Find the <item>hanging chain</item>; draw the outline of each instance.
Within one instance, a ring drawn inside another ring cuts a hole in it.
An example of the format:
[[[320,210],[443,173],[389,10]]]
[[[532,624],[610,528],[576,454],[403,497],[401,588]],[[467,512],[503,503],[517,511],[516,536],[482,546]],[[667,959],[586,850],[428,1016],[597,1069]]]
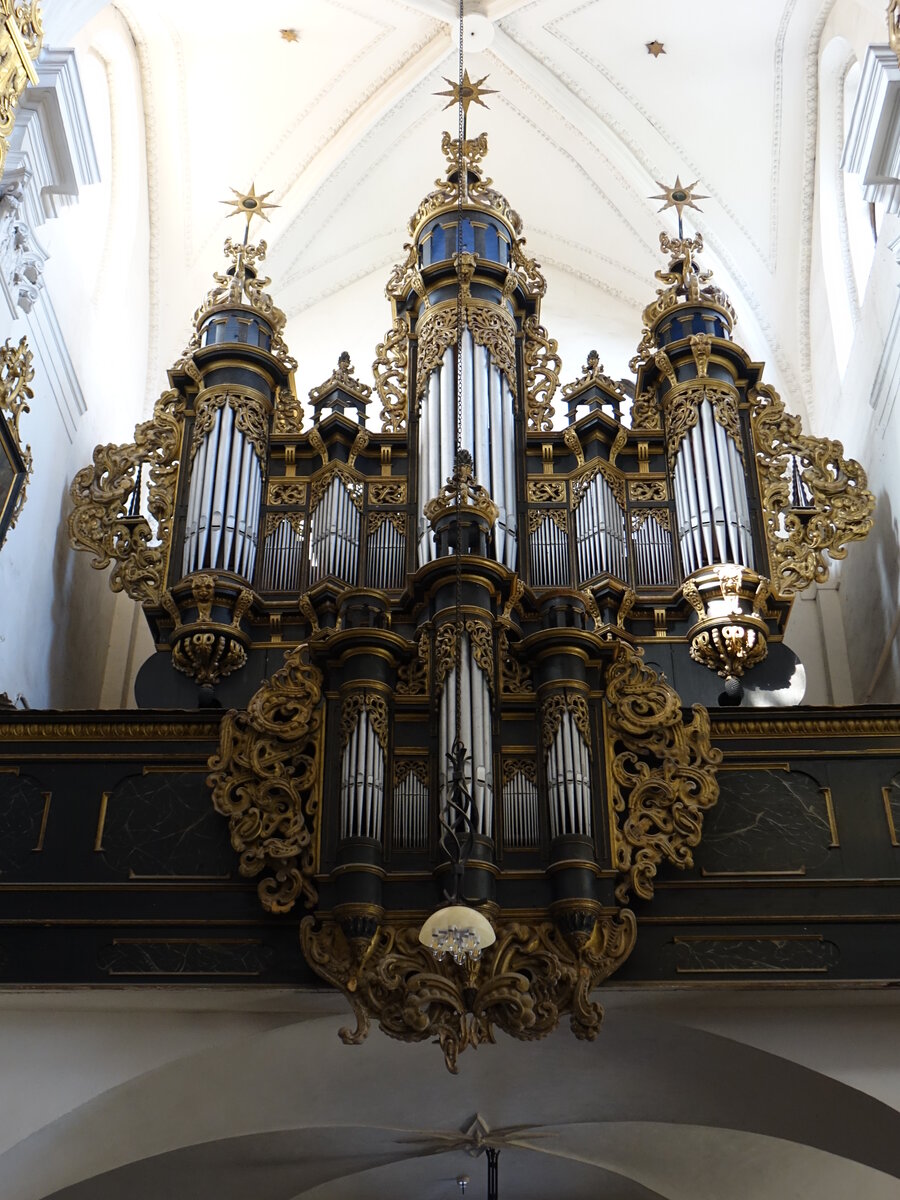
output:
[[[462,611],[462,528],[461,524],[462,482],[459,476],[461,465],[463,402],[463,350],[464,318],[462,292],[462,260],[465,112],[463,100],[464,64],[464,0],[459,0],[458,19],[459,42],[458,53],[458,92],[457,205],[457,337],[456,362],[455,467],[457,478],[456,505],[456,625],[455,742],[461,746],[461,717],[462,697],[461,664],[464,625]],[[461,782],[464,778],[464,759],[460,772]]]

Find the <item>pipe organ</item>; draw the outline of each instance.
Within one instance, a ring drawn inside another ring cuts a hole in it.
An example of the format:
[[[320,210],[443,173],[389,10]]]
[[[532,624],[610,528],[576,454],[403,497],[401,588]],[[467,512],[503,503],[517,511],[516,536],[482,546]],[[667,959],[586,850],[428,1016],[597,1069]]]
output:
[[[301,926],[302,951],[318,975],[345,991],[363,1026],[372,1014],[396,1037],[438,1037],[449,1059],[499,1025],[518,1037],[540,1036],[568,1011],[580,1036],[595,1037],[600,1019],[587,994],[627,957],[636,935],[629,897],[651,898],[657,868],[688,864],[718,787],[705,712],[693,702],[740,703],[745,678],[761,703],[776,703],[797,661],[782,641],[793,598],[872,525],[864,472],[835,443],[806,435],[735,339],[732,304],[699,265],[701,237],[660,237],[667,259],[627,381],[609,378],[593,351],[580,375],[560,389],[561,355],[540,318],[546,280],[525,250],[520,217],[483,174],[486,139],[444,137],[447,173],[410,218],[408,252],[387,281],[392,324],[376,351],[373,386],[359,382],[345,353],[330,378],[310,392],[312,420],[304,415],[280,313],[258,273],[266,245],[225,243],[230,264],[195,315],[193,336],[151,418],[127,445],[102,447],[73,483],[70,539],[144,607],[158,648],[136,679],[140,706],[230,706],[209,778],[214,806],[231,824],[231,841],[266,910],[283,914],[300,902],[315,912]],[[459,889],[496,922],[500,949],[477,970],[513,973],[464,985],[450,962],[436,965],[415,935],[423,913]],[[440,847],[448,825],[457,726],[465,749],[458,781],[471,804],[473,833],[459,874]],[[478,999],[480,982],[516,1003]],[[437,970],[444,1000],[425,984]]]

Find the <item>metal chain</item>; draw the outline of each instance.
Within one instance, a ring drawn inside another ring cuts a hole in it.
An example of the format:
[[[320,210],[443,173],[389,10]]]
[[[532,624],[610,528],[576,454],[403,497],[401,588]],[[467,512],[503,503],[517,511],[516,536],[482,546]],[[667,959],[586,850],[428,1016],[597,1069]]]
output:
[[[455,469],[457,473],[456,572],[456,623],[455,742],[460,745],[462,725],[461,717],[462,697],[461,665],[464,625],[462,611],[462,533],[461,520],[462,488],[458,474],[461,468],[463,400],[463,351],[464,319],[462,293],[462,256],[465,114],[463,99],[464,61],[464,0],[459,0],[458,19],[459,36],[458,59],[458,93],[457,204],[457,323],[455,443]],[[464,779],[464,767],[460,773]]]

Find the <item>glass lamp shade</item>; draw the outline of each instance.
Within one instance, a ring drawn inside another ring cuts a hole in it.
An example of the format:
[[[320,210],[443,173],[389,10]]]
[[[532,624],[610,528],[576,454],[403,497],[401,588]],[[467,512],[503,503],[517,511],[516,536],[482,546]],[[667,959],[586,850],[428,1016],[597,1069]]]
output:
[[[496,941],[495,931],[486,917],[475,909],[464,905],[449,905],[439,909],[428,917],[419,933],[419,941],[431,950],[438,960],[448,954],[461,966],[467,958],[477,961],[483,950]]]

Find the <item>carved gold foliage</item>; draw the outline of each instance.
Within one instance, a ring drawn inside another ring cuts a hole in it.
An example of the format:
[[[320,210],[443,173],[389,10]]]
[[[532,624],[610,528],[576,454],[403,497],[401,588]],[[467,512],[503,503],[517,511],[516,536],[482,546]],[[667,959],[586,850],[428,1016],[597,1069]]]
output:
[[[407,528],[407,514],[387,511],[369,512],[367,520],[367,530],[369,534],[374,533],[387,520],[401,535],[405,535]]]
[[[573,509],[577,509],[594,478],[599,472],[609,485],[620,507],[625,508],[625,479],[619,470],[603,460],[595,459],[584,468],[581,473],[572,480],[571,487]]]
[[[303,424],[303,415],[299,400],[293,392],[279,386],[276,391],[273,422],[273,433],[279,435],[301,433]]]
[[[172,647],[172,662],[174,667],[201,686],[213,686],[246,664],[247,654],[245,646],[227,633],[207,630],[193,633],[178,640]]]
[[[628,484],[628,496],[631,501],[644,503],[665,501],[669,498],[666,480],[630,480]]]
[[[383,432],[401,432],[406,429],[408,417],[408,355],[407,348],[410,332],[408,318],[402,314],[396,316],[392,327],[387,333],[384,340],[376,348],[376,358],[373,364],[376,390],[382,403],[381,419]]]
[[[443,363],[445,352],[452,345],[456,345],[459,322],[459,313],[455,304],[427,309],[419,319],[417,326],[417,346],[416,397],[421,397],[425,392],[430,374]]]
[[[460,968],[449,959],[438,961],[418,940],[418,925],[381,925],[367,944],[355,945],[331,919],[317,927],[313,916],[301,922],[300,943],[306,960],[321,977],[342,991],[356,1018],[356,1029],[341,1029],[339,1035],[346,1044],[360,1044],[367,1037],[373,1018],[384,1032],[403,1041],[437,1040],[449,1070],[456,1074],[458,1055],[467,1048],[494,1041],[496,1028],[520,1040],[538,1040],[553,1031],[567,1014],[576,1037],[591,1041],[598,1035],[603,1015],[600,1005],[591,1000],[591,993],[625,961],[635,942],[636,922],[628,909],[617,913],[599,912],[588,937],[568,939],[552,921],[506,922],[496,925],[497,939],[476,964]]]
[[[29,80],[35,85],[39,80],[34,64],[41,49],[43,36],[42,19],[38,0],[0,0],[0,177],[3,172],[10,136],[14,126],[16,106]]]
[[[611,784],[611,803],[616,816],[616,865],[621,877],[615,894],[623,904],[631,892],[647,900],[653,896],[653,880],[663,860],[684,868],[692,865],[692,849],[700,843],[703,812],[715,804],[719,793],[715,769],[721,761],[721,752],[711,747],[708,714],[704,708],[694,705],[689,723],[683,716],[680,699],[672,687],[643,662],[639,654],[625,643],[620,643],[606,678],[606,735]]]
[[[521,775],[532,783],[537,783],[537,767],[535,759],[518,757],[517,758],[505,757],[502,761],[502,781],[504,785],[517,776]]]
[[[487,349],[494,363],[505,375],[511,389],[515,393],[516,385],[515,329],[513,321],[503,310],[493,305],[485,305],[472,300],[465,307],[466,321],[475,343]]]
[[[115,562],[109,583],[114,592],[124,591],[133,599],[152,604],[158,603],[164,587],[184,421],[184,404],[177,391],[165,391],[156,403],[152,419],[136,427],[134,443],[121,445],[109,444],[95,448],[92,465],[78,471],[69,490],[74,507],[68,519],[68,537],[75,548],[93,552],[92,566],[100,570]],[[133,490],[139,465],[149,472],[147,507],[156,524],[155,536],[146,517],[126,517],[128,501]]]
[[[545,755],[549,752],[558,731],[564,713],[569,712],[581,737],[590,752],[591,747],[589,710],[586,698],[581,693],[566,690],[556,692],[545,698],[541,706],[541,732],[543,748]]]
[[[427,695],[429,688],[431,653],[431,644],[427,631],[421,630],[417,637],[417,647],[416,658],[398,668],[396,692],[397,696],[418,696]]]
[[[458,630],[455,622],[449,621],[440,626],[435,636],[435,686],[437,693],[441,690],[447,676],[454,668],[456,663]]]
[[[310,495],[310,515],[314,512],[334,479],[339,478],[348,492],[351,501],[358,510],[362,512],[364,483],[361,476],[354,470],[337,461],[330,461],[312,477]]]
[[[632,427],[636,429],[659,430],[661,426],[659,405],[652,391],[648,389],[641,392],[635,399],[633,403],[631,417]]]
[[[564,502],[566,497],[566,485],[565,480],[556,480],[542,477],[537,479],[527,481],[527,498],[530,503],[557,503]]]
[[[873,525],[874,496],[867,488],[866,473],[857,461],[844,458],[841,442],[802,434],[800,419],[786,412],[780,396],[770,386],[760,385],[750,394],[751,418],[773,582],[778,593],[792,595],[814,582],[825,582],[828,574],[825,552],[834,560],[847,556],[847,542],[865,537]],[[812,513],[799,514],[791,509],[791,473],[796,465],[812,498]]]
[[[232,846],[240,855],[240,874],[252,878],[263,874],[257,889],[264,908],[273,913],[290,911],[298,897],[311,906],[315,901],[316,832],[319,815],[323,718],[320,670],[304,662],[305,645],[288,653],[285,664],[260,686],[245,711],[228,713],[221,724],[219,752],[210,759],[208,781],[216,811],[229,818]]]
[[[540,264],[526,254],[523,248],[526,242],[526,238],[518,238],[513,241],[511,249],[511,256],[517,278],[527,295],[535,299],[543,297],[546,293],[547,283],[540,270]]]
[[[501,627],[498,638],[499,673],[501,693],[514,695],[519,694],[532,694],[534,690],[531,671],[529,665],[520,661],[510,648],[507,628]]]
[[[576,463],[578,467],[584,466],[585,458],[584,451],[574,427],[568,426],[564,432],[563,439],[566,446],[572,451],[576,458]]]
[[[278,480],[270,482],[268,493],[268,504],[275,506],[300,506],[305,505],[307,497],[307,483],[303,481],[285,481]]]
[[[340,733],[342,749],[346,747],[362,712],[366,712],[384,754],[387,754],[389,725],[388,706],[384,696],[377,692],[365,691],[354,691],[344,698],[341,710]]]
[[[429,779],[428,762],[424,759],[401,757],[395,755],[393,765],[393,783],[395,787],[413,774],[427,790]]]
[[[32,472],[33,462],[30,445],[23,445],[19,423],[21,414],[30,412],[29,400],[33,399],[33,392],[30,386],[34,376],[32,353],[28,347],[26,339],[23,335],[17,347],[13,347],[8,339],[0,349],[0,421],[5,420],[8,428],[17,447],[25,470],[25,478],[19,491],[11,517],[7,526],[6,533],[14,527],[25,501],[27,484]]]
[[[312,388],[309,393],[309,398],[314,402],[326,396],[335,388],[339,388],[363,400],[367,400],[371,396],[372,388],[356,379],[353,374],[354,369],[348,352],[344,351],[339,355],[338,364],[330,377],[317,387]]]
[[[464,295],[461,307],[462,317],[476,344],[487,349],[493,361],[506,376],[510,386],[514,391],[516,384],[515,348],[515,326],[511,318],[501,309],[465,295],[466,282],[464,273],[459,284]],[[460,312],[455,301],[427,309],[419,319],[417,327],[417,350],[416,395],[420,398],[426,390],[430,374],[442,364],[446,350],[457,342]]]
[[[715,422],[723,427],[743,458],[743,445],[740,428],[738,404],[738,396],[735,390],[725,383],[707,380],[702,384],[694,384],[665,399],[666,417],[667,451],[670,467],[674,468],[675,459],[683,439],[699,421],[701,403],[708,402],[712,405]]]
[[[303,537],[305,528],[305,515],[295,512],[281,512],[275,511],[266,514],[264,537],[268,538],[282,523],[287,522],[298,537]]]
[[[889,40],[889,44],[896,54],[898,59],[898,64],[900,64],[900,0],[889,0],[887,12]]]
[[[562,365],[557,343],[540,324],[536,315],[532,314],[524,321],[524,358],[526,373],[526,427],[529,432],[542,432],[551,430],[554,411],[552,401],[559,384],[559,375]]]
[[[406,503],[407,495],[407,483],[405,479],[392,479],[388,481],[370,482],[368,486],[370,504],[399,504]]]
[[[476,619],[468,619],[465,624],[465,630],[469,637],[474,661],[484,673],[491,691],[494,691],[494,661],[493,640],[490,626],[486,622]]]
[[[703,377],[707,376],[709,358],[711,353],[711,339],[708,333],[691,334],[689,341],[698,377]]]
[[[568,512],[563,509],[529,509],[528,514],[528,526],[529,532],[533,532],[543,524],[544,520],[549,518],[563,533],[568,531]]]
[[[268,423],[269,409],[263,398],[234,385],[210,389],[198,395],[195,406],[195,417],[190,449],[190,458],[192,463],[198,448],[215,424],[219,410],[227,404],[235,413],[235,426],[251,443],[260,462],[265,464],[268,444]]]

